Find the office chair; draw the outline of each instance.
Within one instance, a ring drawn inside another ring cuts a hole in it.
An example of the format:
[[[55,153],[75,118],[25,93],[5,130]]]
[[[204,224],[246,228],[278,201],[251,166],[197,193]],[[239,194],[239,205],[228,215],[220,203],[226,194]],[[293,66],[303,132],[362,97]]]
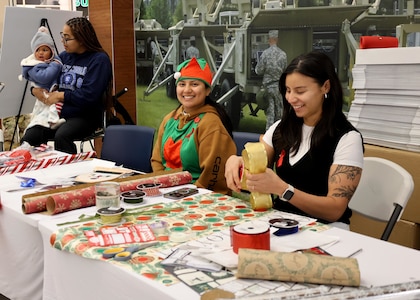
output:
[[[151,163],[150,161],[152,153],[154,139],[155,129],[150,127],[134,125],[110,125],[105,129],[101,154],[101,159],[112,161],[116,163],[116,165],[121,165],[124,167],[142,172],[148,173],[152,172]]]
[[[244,145],[248,142],[259,142],[260,134],[256,133],[246,132],[242,132],[234,131],[233,134],[233,139],[236,145],[237,151],[237,155],[241,155],[244,148]]]
[[[389,160],[376,157],[365,157],[363,170],[360,182],[349,204],[351,209],[368,218],[379,221],[386,222],[386,226],[380,239],[387,241],[396,223],[400,218],[405,207],[414,189],[414,184],[412,176],[403,168],[399,165]]]

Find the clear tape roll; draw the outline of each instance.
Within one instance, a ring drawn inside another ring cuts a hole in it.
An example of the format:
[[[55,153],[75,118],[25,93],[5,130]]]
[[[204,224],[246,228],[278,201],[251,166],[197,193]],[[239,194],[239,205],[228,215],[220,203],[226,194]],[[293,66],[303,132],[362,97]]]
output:
[[[157,221],[148,225],[150,226],[150,227],[155,235],[160,235],[165,234],[169,226],[169,225],[167,222],[163,221]]]
[[[172,228],[169,234],[169,241],[177,243],[181,243],[186,242],[194,238],[196,234],[187,227],[175,227],[173,228]]]

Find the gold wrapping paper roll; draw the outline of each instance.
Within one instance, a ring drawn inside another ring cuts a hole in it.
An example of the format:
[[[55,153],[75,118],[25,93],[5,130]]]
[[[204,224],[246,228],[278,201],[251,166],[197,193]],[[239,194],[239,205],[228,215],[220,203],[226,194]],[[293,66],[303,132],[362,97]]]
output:
[[[245,144],[245,148],[242,152],[242,156],[244,161],[244,169],[242,174],[241,181],[242,189],[248,190],[246,183],[247,178],[246,173],[247,171],[253,174],[264,173],[267,167],[268,160],[264,145],[260,142],[252,143],[249,142]],[[266,210],[272,208],[272,200],[270,194],[255,192],[251,192],[250,200],[251,206],[254,210]]]
[[[236,276],[239,278],[244,278],[285,281],[304,283],[308,283],[360,287],[360,272],[357,260],[354,258],[346,258],[304,253],[292,253],[276,252],[265,250],[257,250],[240,248],[238,255],[238,271]]]

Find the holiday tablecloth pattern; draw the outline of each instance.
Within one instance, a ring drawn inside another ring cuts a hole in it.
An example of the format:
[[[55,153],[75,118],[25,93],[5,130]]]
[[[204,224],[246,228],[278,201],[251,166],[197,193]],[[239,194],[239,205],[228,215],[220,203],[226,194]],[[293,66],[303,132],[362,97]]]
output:
[[[102,260],[121,266],[139,274],[158,281],[166,285],[170,285],[179,281],[159,264],[161,260],[156,252],[179,245],[169,240],[172,233],[186,232],[197,238],[219,231],[227,229],[234,224],[260,217],[268,211],[252,211],[248,202],[218,193],[210,193],[189,197],[182,200],[148,206],[130,210],[125,213],[122,226],[131,226],[135,224],[152,224],[163,220],[168,226],[164,232],[156,236],[159,244],[136,252],[129,261],[117,261],[113,259],[103,259],[102,252],[110,247],[91,247],[84,232],[100,232],[101,227],[100,220],[96,220],[61,229],[52,234],[51,239],[52,246],[58,249],[76,254],[86,258]]]

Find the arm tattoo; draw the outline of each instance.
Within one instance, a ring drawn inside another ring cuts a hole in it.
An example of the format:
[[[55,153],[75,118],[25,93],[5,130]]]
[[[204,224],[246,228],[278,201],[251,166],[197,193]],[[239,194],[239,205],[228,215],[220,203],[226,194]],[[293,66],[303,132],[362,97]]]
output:
[[[349,180],[354,181],[356,177],[360,175],[362,171],[362,169],[358,167],[350,166],[338,165],[335,171],[330,177],[329,181],[336,184],[342,181],[340,176],[345,176],[347,180]],[[357,187],[357,186],[353,185],[349,185],[347,186],[343,186],[335,189],[333,196],[338,197],[343,197],[349,199],[352,197]]]
[[[344,175],[348,179],[353,181],[356,177],[356,176],[361,174],[362,170],[362,169],[358,167],[350,166],[338,165],[335,171],[330,177],[329,179],[330,183],[337,183],[341,181],[340,176],[340,175]]]
[[[351,199],[356,189],[356,187],[352,186],[348,186],[346,187],[342,187],[335,189],[335,191],[333,194],[334,197],[343,197],[349,199]]]

